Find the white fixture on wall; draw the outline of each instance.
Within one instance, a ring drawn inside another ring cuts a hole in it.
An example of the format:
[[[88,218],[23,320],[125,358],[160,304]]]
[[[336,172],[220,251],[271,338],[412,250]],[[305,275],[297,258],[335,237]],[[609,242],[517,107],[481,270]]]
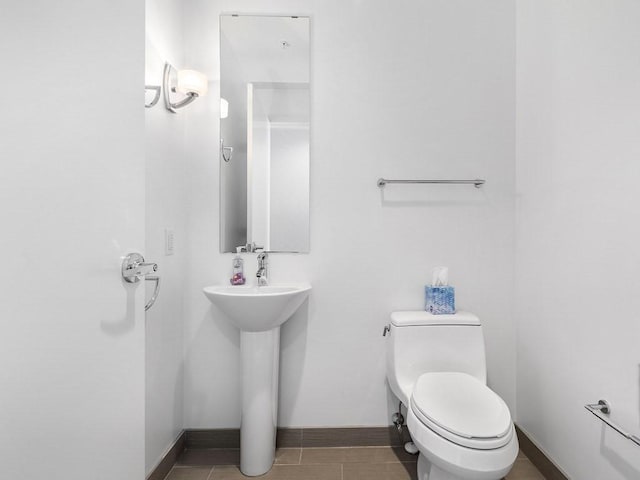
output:
[[[223,98],[220,98],[220,118],[223,119],[228,117],[228,112],[229,104],[227,100]]]
[[[121,274],[124,281],[128,283],[138,283],[143,279],[147,281],[151,281],[155,282],[154,292],[151,298],[145,305],[145,311],[149,310],[154,304],[158,297],[160,286],[160,276],[150,274],[157,271],[158,265],[152,262],[145,262],[143,255],[133,252],[135,253],[129,253],[123,260],[121,268]]]
[[[436,480],[496,480],[505,477],[513,465],[518,454],[519,446],[509,408],[499,396],[486,386],[487,373],[483,331],[478,317],[468,312],[434,315],[424,311],[405,311],[391,313],[390,324],[383,330],[383,336],[389,334],[387,348],[387,381],[393,393],[407,409],[407,426],[412,439],[419,452],[416,478]],[[441,365],[448,365],[444,372]]]
[[[233,153],[233,147],[227,146],[224,145],[224,141],[221,137],[220,142],[220,156],[225,162],[229,162],[231,160]],[[221,97],[220,100],[220,118],[224,119],[228,117],[229,109],[229,104],[227,100]]]
[[[185,106],[191,103],[200,96],[204,96],[208,90],[208,78],[203,74],[194,70],[175,70],[169,63],[165,63],[163,78],[163,88],[165,107],[171,112],[176,113],[176,110]],[[178,100],[172,99],[172,95],[178,92],[185,95],[184,99]]]
[[[280,344],[280,328],[302,305],[311,292],[311,286],[307,284],[290,284],[278,286],[241,286],[219,285],[205,287],[204,292],[208,299],[219,308],[236,327],[240,329],[240,363],[242,390],[242,414],[240,440],[240,471],[247,476],[263,475],[271,469],[275,458],[275,445],[277,424]]]

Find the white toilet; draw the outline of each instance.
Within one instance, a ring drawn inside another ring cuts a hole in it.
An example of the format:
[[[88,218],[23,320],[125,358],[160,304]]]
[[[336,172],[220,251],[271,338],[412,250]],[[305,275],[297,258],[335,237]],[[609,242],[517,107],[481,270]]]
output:
[[[433,315],[423,311],[392,312],[387,347],[387,375],[390,387],[407,409],[407,424],[413,440],[419,451],[418,468],[418,480],[497,480],[503,478],[510,470],[517,456],[519,447],[509,409],[503,400],[486,385],[486,362],[482,327],[477,316],[466,311],[450,315]]]

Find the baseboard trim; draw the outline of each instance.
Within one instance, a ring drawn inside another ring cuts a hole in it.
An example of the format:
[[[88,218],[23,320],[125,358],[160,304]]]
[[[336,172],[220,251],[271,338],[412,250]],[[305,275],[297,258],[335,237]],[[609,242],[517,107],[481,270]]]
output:
[[[547,480],[569,480],[560,470],[532,440],[516,425],[515,426],[521,451],[524,453],[545,478]]]
[[[278,428],[276,444],[282,448],[339,447],[362,446],[399,446],[403,444],[394,426],[387,427],[363,427],[329,428]],[[186,433],[186,448],[240,448],[240,431],[236,429],[188,429]]]
[[[147,480],[164,480],[179,457],[184,451],[186,447],[186,432],[183,430],[177,438],[173,445],[168,450],[166,454],[162,458],[158,464],[147,477]]]
[[[405,428],[405,436],[401,439],[393,425],[386,427],[354,427],[322,428],[277,428],[277,445],[282,448],[343,447],[370,446],[401,446],[407,440]],[[182,432],[152,472],[148,475],[147,480],[163,480],[167,475],[179,457],[186,449],[209,448],[240,448],[240,429],[187,429]],[[535,444],[516,424],[516,430],[521,450],[542,474],[546,480],[569,480],[560,470]]]

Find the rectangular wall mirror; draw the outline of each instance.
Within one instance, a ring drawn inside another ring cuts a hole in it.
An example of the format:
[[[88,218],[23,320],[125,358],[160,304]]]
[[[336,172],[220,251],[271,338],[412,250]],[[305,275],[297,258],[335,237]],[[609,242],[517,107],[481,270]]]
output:
[[[310,93],[309,70],[309,17],[284,16],[220,15],[220,86],[221,108],[220,131],[220,175],[221,207],[220,218],[221,252],[235,252],[237,248],[248,244],[274,252],[309,252]]]

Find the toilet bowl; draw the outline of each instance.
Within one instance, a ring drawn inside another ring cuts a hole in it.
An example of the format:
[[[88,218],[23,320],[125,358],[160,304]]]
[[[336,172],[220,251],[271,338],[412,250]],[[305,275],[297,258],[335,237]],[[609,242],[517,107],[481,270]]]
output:
[[[418,467],[418,480],[499,480],[509,472],[518,454],[518,442],[508,407],[502,399],[486,385],[486,367],[483,336],[479,319],[473,314],[462,312],[452,315],[432,315],[425,312],[395,312],[391,317],[389,343],[387,351],[387,375],[391,389],[407,408],[407,427],[419,452]]]
[[[418,480],[458,479],[485,480],[499,479],[508,473],[518,453],[518,444],[508,408],[502,399],[474,377],[464,373],[452,372],[423,374],[416,383],[411,397],[408,415],[408,428],[417,447],[424,458],[418,462]]]

